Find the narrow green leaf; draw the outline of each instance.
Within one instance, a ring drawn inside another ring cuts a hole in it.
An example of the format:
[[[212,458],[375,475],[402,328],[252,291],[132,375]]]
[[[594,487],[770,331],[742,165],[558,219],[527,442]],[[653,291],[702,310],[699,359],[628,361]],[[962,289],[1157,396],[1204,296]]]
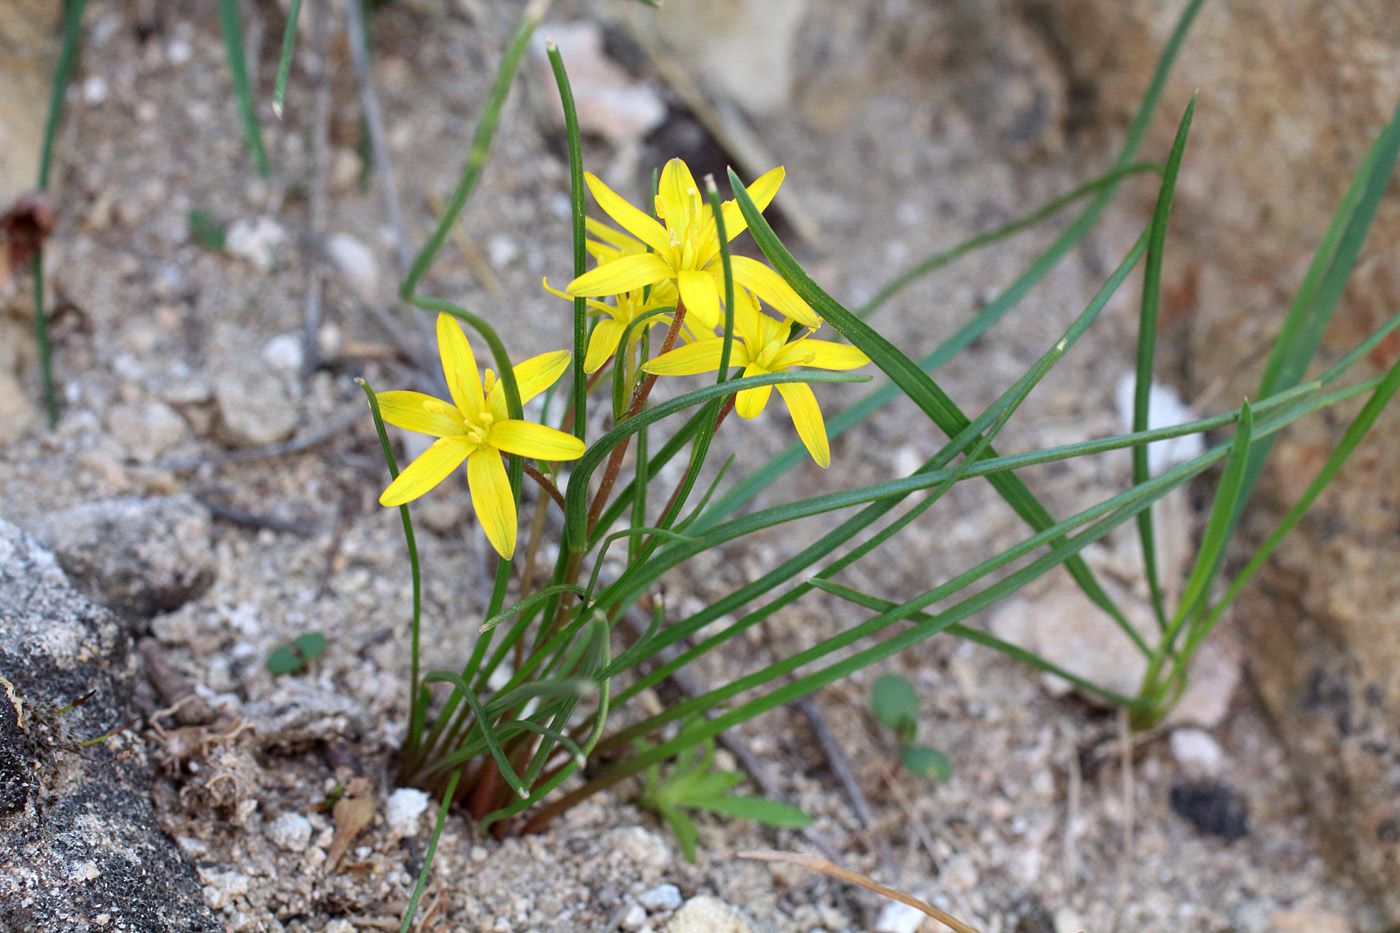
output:
[[[861,350],[951,439],[971,422],[943,390],[915,363],[862,321],[843,307],[816,284],[782,244],[731,169],[730,176],[735,198],[747,222],[753,238],[773,266],[809,305],[839,333]],[[1053,524],[1053,518],[1015,474],[1000,474],[988,479],[993,487],[1020,517],[1035,529],[1040,530]],[[1074,553],[1066,562],[1066,568],[1084,593],[1127,631],[1132,625],[1103,589],[1081,557]],[[995,449],[987,447],[986,456],[996,456]]]
[[[253,156],[258,174],[265,179],[270,176],[270,170],[257,117],[253,93],[249,81],[238,6],[239,0],[219,0],[220,21],[235,95],[248,147]]]
[[[421,686],[420,675],[421,614],[422,600],[421,569],[408,504],[399,507],[410,564],[412,587],[412,611],[410,635],[411,668],[410,681],[410,735],[406,748],[412,750],[414,766],[420,761],[415,755],[423,747],[420,743],[421,731],[416,734],[412,731],[415,727],[420,729],[425,721],[427,695]],[[391,479],[397,479],[399,472],[394,454],[379,407],[376,395],[367,381],[363,378],[355,380],[365,393]]]
[[[1199,606],[1208,598],[1210,585],[1216,577],[1228,543],[1244,482],[1253,434],[1253,413],[1247,401],[1243,405],[1231,450],[1218,486],[1195,562],[1187,579],[1170,632],[1172,637],[1165,639],[1165,646],[1170,649],[1176,633],[1197,611]]]
[[[400,297],[406,301],[415,296],[418,283],[438,254],[471,195],[485,165],[506,98],[534,31],[543,15],[546,4],[532,1],[526,7],[516,34],[503,55],[484,110],[473,136],[458,184],[438,225],[415,260],[400,288]]]
[[[569,79],[557,45],[551,39],[547,44],[548,55],[555,78],[565,118],[565,129],[570,168],[572,233],[573,239],[573,272],[575,279],[585,273],[587,263],[584,188],[580,133],[574,97]],[[574,298],[573,372],[572,395],[574,417],[573,432],[578,439],[584,439],[586,429],[587,377],[584,366],[588,340],[586,298]]]
[[[272,100],[272,107],[275,114],[280,120],[282,116],[287,82],[292,59],[302,0],[290,0],[290,5],[287,22],[284,32],[278,68],[276,75]]]
[[[702,809],[715,813],[753,821],[780,828],[803,829],[813,825],[814,819],[796,806],[760,797],[729,795],[719,797],[697,800],[690,805],[697,809]]]
[[[557,594],[570,592],[583,597],[586,593],[584,588],[576,585],[566,584],[555,584],[543,588],[487,619],[482,625],[480,630],[484,632],[494,628],[502,622],[547,601]]]
[[[1193,95],[1182,118],[1168,159],[1151,224],[1140,307],[1132,430],[1141,431],[1148,429],[1149,403],[1152,386],[1161,284],[1161,272],[1168,224],[1179,170],[1198,97]],[[1156,540],[1151,508],[1139,514],[1137,524],[1151,602],[1161,630],[1167,629],[1167,616],[1156,557]],[[1134,447],[1132,454],[1133,483],[1143,483],[1149,476],[1148,447]]]

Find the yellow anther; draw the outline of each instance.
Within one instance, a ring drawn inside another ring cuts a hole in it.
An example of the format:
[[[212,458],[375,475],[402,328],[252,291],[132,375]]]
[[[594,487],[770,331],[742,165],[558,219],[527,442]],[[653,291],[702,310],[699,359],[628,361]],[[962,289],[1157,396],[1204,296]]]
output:
[[[422,404],[423,409],[430,413],[436,414],[445,412],[447,407],[444,403],[436,399],[425,399]]]

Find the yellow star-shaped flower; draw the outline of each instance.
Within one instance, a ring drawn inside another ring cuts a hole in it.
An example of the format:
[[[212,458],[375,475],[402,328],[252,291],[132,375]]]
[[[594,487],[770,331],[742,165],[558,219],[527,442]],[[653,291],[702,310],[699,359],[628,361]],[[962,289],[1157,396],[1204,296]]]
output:
[[[754,298],[745,291],[735,291],[735,337],[731,349],[731,363],[744,367],[744,376],[782,372],[796,366],[848,371],[871,362],[865,354],[854,347],[810,338],[810,331],[790,341],[793,319],[787,318],[780,321],[761,313]],[[824,468],[830,465],[829,445],[822,415],[810,386],[803,382],[776,385],[788,409],[800,438],[817,464]],[[646,372],[664,375],[688,375],[716,370],[720,364],[723,338],[710,338],[677,348],[648,362],[643,368]],[[772,385],[740,390],[735,400],[735,411],[743,418],[752,419],[762,412],[771,394]]]
[[[614,295],[673,280],[686,309],[703,328],[717,328],[723,316],[720,294],[723,288],[719,238],[712,210],[683,160],[673,158],[661,171],[655,207],[660,222],[627,202],[590,173],[585,174],[587,183],[600,207],[641,244],[631,245],[625,235],[594,224],[589,229],[620,254],[572,281],[565,291],[572,297]],[[752,291],[783,314],[813,329],[821,325],[820,318],[775,271],[752,258],[737,256],[730,259],[735,284]],[[771,202],[783,180],[784,171],[780,166],[763,175],[746,189],[761,211]],[[731,240],[747,227],[735,201],[722,204],[726,234]],[[594,243],[594,253],[609,247]]]
[[[452,404],[415,391],[394,391],[375,393],[383,420],[403,429],[436,436],[438,440],[404,469],[379,498],[382,505],[396,506],[418,498],[442,481],[465,460],[472,503],[487,537],[497,552],[507,560],[513,556],[517,532],[516,508],[502,454],[514,454],[547,461],[575,460],[584,454],[584,442],[562,431],[509,417],[504,387],[489,368],[482,379],[470,344],[457,321],[448,314],[440,314],[437,323],[439,349]],[[551,386],[569,365],[570,353],[563,350],[536,356],[513,367],[522,404]]]

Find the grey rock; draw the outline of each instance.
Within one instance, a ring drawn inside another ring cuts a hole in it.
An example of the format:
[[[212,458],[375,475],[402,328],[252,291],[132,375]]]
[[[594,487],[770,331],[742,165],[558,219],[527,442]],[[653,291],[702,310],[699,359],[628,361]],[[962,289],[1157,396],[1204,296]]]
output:
[[[85,748],[76,744],[137,720],[130,701],[137,674],[137,656],[117,616],[83,597],[68,583],[55,557],[17,527],[0,519],[0,666],[22,703],[23,719],[0,729],[0,755],[7,776],[20,778],[19,786],[7,784],[7,812],[0,812],[0,929],[42,933],[86,933],[94,931],[215,933],[222,929],[205,907],[197,877],[158,826],[150,799],[151,769],[139,731],[131,727]],[[91,691],[88,701],[57,713]],[[4,708],[15,707],[6,694]]]
[[[202,594],[214,581],[215,566],[209,513],[199,502],[187,496],[143,498],[121,497],[85,504],[51,514],[33,528],[34,536],[55,553],[61,566],[75,584],[91,598],[120,613],[145,618],[173,610]]]
[[[237,447],[265,446],[284,440],[292,435],[297,425],[297,408],[286,388],[279,379],[269,377],[266,372],[249,371],[227,374],[215,383],[214,392],[219,418],[219,433],[223,440]]]

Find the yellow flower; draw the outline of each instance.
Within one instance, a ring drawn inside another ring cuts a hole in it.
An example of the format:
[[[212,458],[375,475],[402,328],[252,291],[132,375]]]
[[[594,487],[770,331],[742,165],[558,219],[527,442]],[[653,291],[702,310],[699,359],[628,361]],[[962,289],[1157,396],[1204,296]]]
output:
[[[584,370],[588,375],[596,372],[614,355],[625,331],[634,320],[647,312],[662,308],[675,308],[678,298],[673,283],[664,282],[652,287],[649,293],[643,287],[616,295],[616,305],[610,305],[595,299],[586,299],[591,313],[605,317],[592,329],[585,357]],[[669,315],[661,314],[647,319],[645,323],[632,330],[627,350],[631,351],[641,339],[643,330],[658,326],[670,326],[672,320]],[[551,287],[546,280],[543,286],[552,293],[573,300],[570,296]],[[690,336],[683,330],[682,337]]]
[[[579,459],[585,448],[582,441],[559,430],[509,417],[504,387],[489,368],[482,379],[469,343],[459,324],[448,314],[439,315],[437,333],[443,369],[452,399],[452,404],[418,392],[392,391],[376,394],[383,420],[400,428],[436,436],[439,440],[404,469],[379,498],[382,505],[395,506],[416,499],[438,484],[466,459],[471,500],[490,543],[504,559],[513,557],[517,532],[516,507],[501,454],[514,454],[549,461]],[[556,351],[528,359],[513,368],[522,404],[552,385],[569,365],[569,351]]]
[[[660,223],[613,192],[589,172],[586,181],[600,207],[641,244],[632,245],[626,236],[596,223],[588,228],[607,243],[590,243],[591,251],[614,250],[619,254],[571,282],[566,290],[571,297],[614,295],[674,280],[688,315],[693,315],[704,328],[714,329],[723,318],[721,299],[723,276],[719,255],[720,245],[712,210],[683,160],[673,158],[661,171],[655,206]],[[821,325],[820,318],[775,271],[755,260],[737,255],[731,261],[734,280],[789,317],[813,329]],[[746,189],[761,211],[771,202],[783,180],[784,171],[780,166],[763,175]],[[747,227],[735,201],[722,204],[726,234],[731,240]]]
[[[810,332],[789,341],[793,321],[790,317],[780,321],[761,313],[754,298],[744,291],[737,291],[735,297],[735,337],[731,349],[731,363],[744,367],[744,376],[783,372],[796,365],[831,370],[850,370],[871,362],[866,355],[854,347],[810,338]],[[830,462],[829,445],[823,419],[810,386],[804,383],[777,384],[802,441],[819,466],[826,468]],[[645,372],[666,375],[687,375],[716,370],[719,366],[723,342],[721,337],[695,342],[662,355],[644,365]],[[773,385],[740,390],[735,400],[735,410],[743,419],[755,418],[766,407]]]

